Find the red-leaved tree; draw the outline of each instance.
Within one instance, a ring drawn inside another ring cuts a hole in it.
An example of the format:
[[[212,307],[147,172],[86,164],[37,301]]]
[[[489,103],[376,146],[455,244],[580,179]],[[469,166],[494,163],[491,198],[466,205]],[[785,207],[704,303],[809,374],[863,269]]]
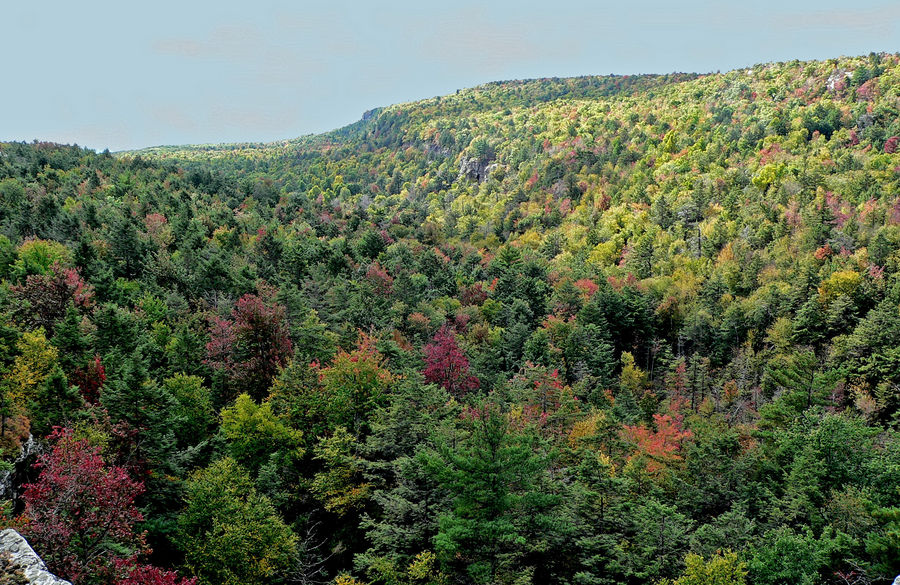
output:
[[[151,565],[136,565],[127,561],[118,562],[118,578],[114,585],[197,585],[197,577],[189,579],[179,577],[175,572],[161,569]]]
[[[58,263],[54,263],[46,275],[27,275],[24,284],[9,287],[13,297],[19,302],[17,311],[26,325],[31,328],[43,327],[47,332],[52,332],[54,324],[64,316],[69,303],[73,303],[76,308],[87,309],[93,304],[93,287],[84,281],[76,269],[63,267]]]
[[[683,442],[693,436],[692,431],[683,429],[680,416],[653,414],[656,430],[650,429],[644,426],[632,426],[626,425],[623,430],[624,437],[635,445],[635,451],[631,457],[640,456],[646,457],[646,469],[652,475],[658,475],[665,471],[669,466],[674,465],[682,460],[681,451]]]
[[[83,398],[90,404],[97,404],[100,396],[100,391],[106,379],[105,368],[102,363],[99,355],[96,355],[93,360],[89,361],[84,368],[79,367],[74,370],[70,377],[70,381],[80,389]]]
[[[110,584],[125,585],[195,585],[195,580],[179,579],[175,573],[139,563],[139,558],[150,553],[143,533],[136,530],[136,524],[144,520],[134,501],[144,490],[143,484],[130,478],[124,467],[106,465],[99,450],[86,440],[75,437],[71,429],[57,429],[49,437],[53,444],[51,451],[41,456],[35,466],[41,470],[36,483],[24,485],[25,513],[19,520],[25,534],[52,572],[76,585]]]
[[[25,519],[27,536],[52,572],[77,584],[99,582],[109,583],[115,581],[116,563],[126,557],[146,552],[147,547],[143,534],[135,531],[135,524],[144,520],[133,501],[144,489],[142,484],[131,479],[124,468],[106,465],[98,448],[89,444],[87,440],[76,438],[69,429],[61,429],[50,436],[54,443],[51,452],[40,457],[36,466],[41,470],[37,483],[25,485]]]
[[[214,369],[224,371],[235,394],[246,392],[258,401],[265,398],[270,385],[278,370],[285,365],[292,352],[292,346],[285,318],[286,309],[269,298],[248,294],[240,298],[232,311],[232,319],[213,318],[210,331],[211,340],[207,345],[208,364]]]
[[[470,391],[477,389],[479,385],[479,379],[469,372],[469,362],[462,350],[458,346],[455,335],[451,329],[445,324],[435,335],[432,341],[424,347],[426,366],[424,372],[424,376],[427,381],[440,385],[453,395],[458,398]]]

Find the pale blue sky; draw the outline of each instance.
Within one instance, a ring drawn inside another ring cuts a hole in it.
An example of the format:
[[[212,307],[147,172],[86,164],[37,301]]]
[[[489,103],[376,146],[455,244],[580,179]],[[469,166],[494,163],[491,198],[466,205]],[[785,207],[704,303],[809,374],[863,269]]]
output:
[[[358,119],[365,109],[439,95],[492,80],[592,74],[727,70],[760,62],[821,58],[900,50],[900,5],[897,1],[863,2],[825,0],[807,1],[598,1],[405,1],[383,2],[310,1],[74,0],[0,0],[0,28],[5,49],[0,60],[0,141],[41,139],[115,150],[166,144],[274,140],[337,128]]]

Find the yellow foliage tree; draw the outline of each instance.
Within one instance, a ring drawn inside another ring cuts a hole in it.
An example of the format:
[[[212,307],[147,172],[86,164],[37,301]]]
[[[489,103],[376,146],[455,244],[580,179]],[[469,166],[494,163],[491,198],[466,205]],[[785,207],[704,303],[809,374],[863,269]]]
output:
[[[746,564],[739,560],[737,553],[730,551],[719,552],[707,560],[697,554],[691,553],[685,557],[686,568],[682,576],[673,581],[666,579],[660,581],[657,585],[745,585],[747,573]]]
[[[16,357],[9,375],[10,396],[16,403],[33,397],[40,385],[44,383],[56,364],[58,357],[58,350],[50,344],[42,328],[23,334],[17,345],[20,355]]]
[[[862,283],[862,276],[857,272],[850,270],[843,270],[841,271],[836,271],[823,281],[819,289],[819,293],[824,301],[828,302],[839,296],[846,295],[853,295]]]
[[[637,397],[641,396],[647,385],[647,374],[636,365],[634,357],[631,352],[623,352],[621,356],[622,370],[620,376],[620,384],[623,389],[627,389],[631,391],[633,395]]]
[[[47,379],[57,364],[58,350],[47,341],[42,328],[25,334],[17,341],[17,349],[20,353],[16,358],[11,368],[0,381],[0,439],[5,439],[9,420],[22,414],[28,401],[34,398],[40,387]]]

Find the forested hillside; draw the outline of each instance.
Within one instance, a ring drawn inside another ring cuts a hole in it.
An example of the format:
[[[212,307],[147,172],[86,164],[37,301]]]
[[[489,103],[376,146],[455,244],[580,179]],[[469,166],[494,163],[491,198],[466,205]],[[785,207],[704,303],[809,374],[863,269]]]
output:
[[[432,99],[373,110],[345,129],[278,143],[164,147],[114,155],[47,143],[0,143],[0,444],[5,468],[3,523],[22,531],[53,572],[79,585],[431,584],[871,584],[891,582],[900,563],[900,55],[761,65],[724,74],[596,77],[499,82]]]

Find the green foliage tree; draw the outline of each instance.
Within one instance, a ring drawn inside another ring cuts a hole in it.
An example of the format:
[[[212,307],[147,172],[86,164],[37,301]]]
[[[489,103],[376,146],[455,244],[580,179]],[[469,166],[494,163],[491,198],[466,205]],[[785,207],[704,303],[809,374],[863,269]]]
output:
[[[47,435],[52,431],[54,426],[64,426],[72,422],[76,414],[84,405],[84,401],[77,387],[70,386],[66,376],[60,367],[56,366],[49,374],[37,390],[30,402],[28,410],[31,414],[31,432],[39,436]]]
[[[774,391],[779,393],[775,400],[764,408],[762,415],[764,426],[783,426],[811,407],[825,405],[837,377],[832,373],[819,371],[817,358],[813,352],[808,350],[802,350],[782,359],[774,360],[767,371],[768,377],[774,387]]]
[[[274,414],[269,403],[257,404],[246,394],[241,394],[233,406],[222,410],[221,415],[221,430],[228,443],[233,457],[252,473],[256,473],[262,465],[272,459],[280,459],[283,465],[300,459],[304,455],[303,442],[303,433],[286,426],[282,420]]]
[[[444,442],[429,463],[431,471],[454,496],[451,511],[440,518],[438,533],[435,538],[436,551],[446,570],[463,575],[477,583],[497,583],[514,582],[524,574],[533,574],[537,567],[528,564],[528,553],[553,525],[553,508],[559,503],[555,496],[539,488],[547,466],[546,455],[538,449],[533,435],[517,432],[496,406],[487,403],[469,412],[469,435],[456,449]]]
[[[428,455],[436,448],[435,437],[456,432],[460,406],[452,400],[446,390],[431,384],[425,385],[414,379],[400,384],[386,405],[373,420],[372,434],[367,439],[364,450],[367,461],[367,475],[373,478],[372,502],[377,511],[363,515],[360,525],[365,531],[370,547],[355,558],[355,564],[376,580],[380,574],[400,572],[403,567],[415,562],[418,555],[430,550],[433,538],[438,533],[438,518],[449,511],[451,495],[427,469]]]
[[[748,564],[751,582],[769,585],[786,585],[790,583],[809,585],[819,582],[821,569],[825,566],[828,553],[827,543],[817,540],[809,529],[801,533],[795,532],[788,528],[783,527],[766,533],[760,543],[752,549],[752,555]]]
[[[359,510],[371,496],[372,485],[363,479],[364,463],[358,452],[359,446],[357,440],[343,427],[338,426],[332,436],[320,439],[315,449],[315,458],[323,463],[323,469],[314,476],[310,489],[314,496],[321,501],[324,508],[340,516]]]
[[[216,422],[210,390],[203,385],[203,379],[197,376],[188,375],[179,373],[162,381],[167,393],[174,399],[174,407],[173,418],[178,422],[178,431],[176,437],[180,445],[189,445],[196,444],[208,437]]]
[[[333,426],[342,426],[351,431],[354,436],[359,437],[368,429],[368,420],[374,408],[383,402],[392,380],[392,375],[384,366],[384,358],[375,346],[376,340],[366,335],[362,335],[357,349],[350,353],[343,351],[339,352],[330,365],[321,371],[321,388],[329,400],[327,417]]]
[[[643,580],[655,580],[665,577],[671,577],[682,567],[688,545],[687,537],[692,527],[692,521],[680,513],[674,507],[663,504],[653,498],[636,508],[632,520],[634,534],[632,542],[633,550],[628,558],[630,565],[628,572],[635,578]]]
[[[224,458],[193,474],[185,486],[185,508],[178,517],[180,545],[185,552],[185,564],[199,577],[200,583],[212,585],[248,585],[286,582],[296,560],[296,536],[278,515],[268,498],[258,493],[249,476],[233,459]]]
[[[30,239],[22,244],[16,251],[16,259],[11,268],[11,276],[18,281],[23,281],[27,275],[46,275],[54,264],[67,265],[71,260],[71,251],[60,242],[36,239]]]

